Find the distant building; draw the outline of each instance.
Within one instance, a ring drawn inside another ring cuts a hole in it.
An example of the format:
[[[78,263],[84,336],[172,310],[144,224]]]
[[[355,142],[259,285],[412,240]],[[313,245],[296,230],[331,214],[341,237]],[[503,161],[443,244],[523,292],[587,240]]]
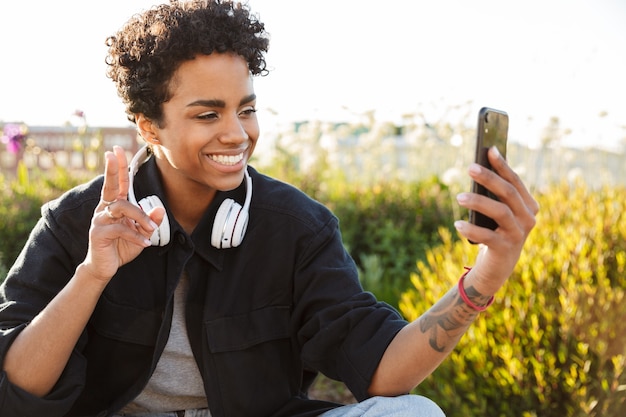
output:
[[[129,151],[134,153],[138,148],[137,133],[135,127],[87,127],[87,128],[72,126],[28,126],[28,137],[33,140],[35,145],[48,152],[67,151],[76,148],[75,144],[77,140],[81,140],[85,142],[86,148],[100,146],[105,149],[111,149],[113,145],[118,145]],[[101,143],[96,146],[91,146],[96,144],[101,138]]]
[[[7,169],[15,167],[18,159],[21,158],[29,168],[37,167],[41,169],[48,169],[54,166],[61,166],[72,169],[97,169],[101,167],[103,155],[106,150],[111,150],[114,145],[118,145],[125,149],[131,156],[137,151],[141,144],[137,136],[137,130],[133,127],[90,127],[68,125],[64,126],[29,126],[24,154],[16,155],[8,152],[0,145],[0,168]]]

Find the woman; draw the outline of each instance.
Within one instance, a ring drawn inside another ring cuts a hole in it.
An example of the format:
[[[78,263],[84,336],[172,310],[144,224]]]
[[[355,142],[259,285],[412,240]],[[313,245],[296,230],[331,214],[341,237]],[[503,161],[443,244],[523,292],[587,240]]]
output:
[[[109,41],[108,72],[147,146],[129,164],[121,148],[106,153],[105,174],[45,205],[40,220],[2,287],[0,317],[0,356],[3,370],[0,381],[0,416],[314,416],[385,415],[440,416],[444,414],[430,399],[406,394],[436,368],[510,275],[533,223],[538,206],[520,181],[494,149],[489,156],[494,172],[472,165],[469,176],[498,195],[500,202],[464,192],[458,199],[462,206],[492,216],[500,226],[494,232],[460,221],[455,224],[462,236],[485,245],[473,269],[433,307],[413,323],[406,323],[395,311],[360,288],[355,265],[343,247],[336,219],[328,210],[290,186],[267,177],[247,165],[259,137],[252,77],[266,72],[264,56],[269,42],[263,26],[243,5],[217,0],[163,4],[134,17]],[[360,403],[348,406],[307,399],[306,391],[318,371],[345,382]]]

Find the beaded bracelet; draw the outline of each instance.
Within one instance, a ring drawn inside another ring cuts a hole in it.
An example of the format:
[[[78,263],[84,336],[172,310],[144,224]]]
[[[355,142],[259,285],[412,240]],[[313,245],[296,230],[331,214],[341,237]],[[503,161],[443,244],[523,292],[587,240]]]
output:
[[[466,271],[460,278],[458,284],[458,290],[461,297],[464,302],[471,308],[476,311],[481,312],[486,310],[489,306],[493,304],[495,296],[491,296],[486,305],[482,306],[479,306],[475,304],[470,300],[465,291],[464,285],[464,280],[466,276],[472,269],[468,267],[464,267]]]

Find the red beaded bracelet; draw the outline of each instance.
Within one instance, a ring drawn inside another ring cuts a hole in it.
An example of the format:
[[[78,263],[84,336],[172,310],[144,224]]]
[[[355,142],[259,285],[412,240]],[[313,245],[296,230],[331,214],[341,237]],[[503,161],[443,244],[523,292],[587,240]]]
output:
[[[465,291],[464,285],[464,280],[466,276],[472,269],[468,267],[464,267],[466,271],[460,278],[458,284],[458,290],[461,297],[466,304],[471,308],[476,311],[481,312],[486,310],[489,306],[493,304],[495,296],[491,296],[486,305],[482,306],[479,306],[475,304],[470,300]]]

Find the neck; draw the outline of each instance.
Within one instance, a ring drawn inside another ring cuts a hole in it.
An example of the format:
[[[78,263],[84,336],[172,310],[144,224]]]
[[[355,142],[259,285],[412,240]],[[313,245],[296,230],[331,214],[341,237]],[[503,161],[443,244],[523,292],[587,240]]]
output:
[[[216,195],[216,191],[214,190],[208,192],[206,188],[195,190],[191,190],[186,187],[174,187],[171,189],[167,185],[165,192],[167,196],[169,209],[172,215],[188,234],[191,234],[203,216],[206,210]]]

